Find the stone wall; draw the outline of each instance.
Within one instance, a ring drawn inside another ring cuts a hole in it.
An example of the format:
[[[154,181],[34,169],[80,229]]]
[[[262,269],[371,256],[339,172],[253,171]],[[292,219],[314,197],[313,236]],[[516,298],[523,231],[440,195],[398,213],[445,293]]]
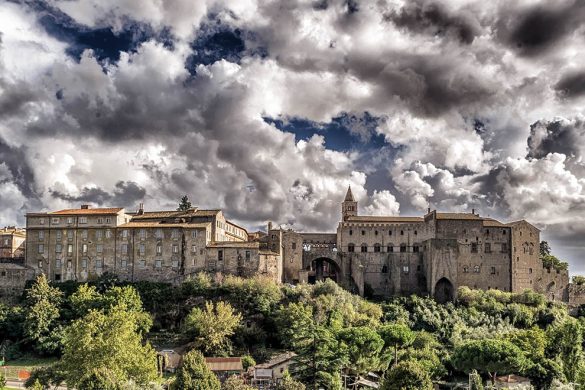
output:
[[[569,302],[569,277],[568,270],[557,270],[553,268],[542,267],[537,271],[538,276],[534,281],[534,290],[546,296],[550,300],[560,300],[565,302]]]
[[[542,263],[539,257],[540,247],[540,243],[539,230],[525,221],[521,221],[512,224],[512,235],[511,244],[512,250],[511,259],[512,281],[512,292],[521,292],[526,289],[536,289],[535,283],[542,275]]]

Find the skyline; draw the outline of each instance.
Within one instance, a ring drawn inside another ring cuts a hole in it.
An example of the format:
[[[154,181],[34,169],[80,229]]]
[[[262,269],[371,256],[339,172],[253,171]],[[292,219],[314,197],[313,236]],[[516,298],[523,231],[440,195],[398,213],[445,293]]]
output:
[[[585,274],[585,121],[582,110],[585,94],[585,6],[577,1],[484,2],[463,0],[436,3],[429,1],[238,1],[174,1],[171,5],[156,1],[48,0],[0,2],[0,225],[23,225],[25,212],[79,207],[80,203],[125,207],[132,212],[142,202],[146,209],[175,209],[182,195],[188,194],[194,207],[223,209],[230,219],[253,230],[269,220],[300,230],[334,231],[340,216],[340,204],[349,184],[360,205],[360,214],[421,215],[428,210],[471,212],[505,221],[524,219],[538,226],[558,257],[570,262],[571,274]]]

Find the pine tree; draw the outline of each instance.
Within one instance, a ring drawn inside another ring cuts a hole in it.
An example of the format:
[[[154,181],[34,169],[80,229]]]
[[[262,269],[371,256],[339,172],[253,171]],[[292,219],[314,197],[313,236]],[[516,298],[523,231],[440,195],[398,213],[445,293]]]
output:
[[[192,205],[187,195],[184,195],[181,199],[181,200],[177,209],[177,211],[186,211],[192,208]]]

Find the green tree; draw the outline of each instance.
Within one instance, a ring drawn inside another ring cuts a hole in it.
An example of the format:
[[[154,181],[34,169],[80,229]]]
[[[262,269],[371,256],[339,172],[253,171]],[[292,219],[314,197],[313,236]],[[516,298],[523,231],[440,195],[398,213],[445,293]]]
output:
[[[208,367],[205,363],[204,357],[200,351],[196,350],[193,350],[184,355],[182,363],[178,370],[176,377],[177,390],[220,390],[220,382],[216,376]]]
[[[300,302],[298,303],[291,303],[287,306],[281,306],[276,313],[276,321],[279,337],[282,343],[286,347],[291,347],[296,335],[301,334],[305,328],[313,326],[313,309],[310,305]]]
[[[380,353],[384,345],[384,342],[378,333],[369,327],[353,327],[341,330],[338,334],[338,338],[341,343],[341,350],[346,350],[349,358],[349,367],[351,371],[358,375],[370,371],[374,371],[379,368],[380,360]]]
[[[432,390],[433,388],[432,382],[430,376],[421,365],[414,361],[408,360],[399,363],[386,372],[385,376],[380,386],[380,390]]]
[[[569,382],[574,382],[578,380],[579,373],[583,365],[582,330],[579,322],[573,319],[569,319],[558,325],[551,326],[547,329],[548,343],[546,351],[546,355],[551,358],[555,358],[559,360],[564,374]]]
[[[415,338],[415,333],[407,326],[399,323],[382,326],[379,330],[379,333],[384,342],[385,348],[392,348],[394,352],[394,365],[398,364],[398,351],[400,347],[406,347],[414,342]]]
[[[187,195],[184,195],[181,199],[181,200],[177,209],[177,211],[186,211],[192,208],[192,205]]]
[[[494,383],[497,373],[504,374],[516,373],[522,371],[527,363],[525,359],[524,354],[517,346],[506,340],[483,339],[469,341],[455,347],[451,360],[454,366],[459,370],[469,373],[474,370],[488,374]]]
[[[231,347],[229,337],[233,335],[242,318],[240,314],[236,313],[230,304],[222,301],[215,304],[208,301],[205,306],[205,311],[195,307],[185,320],[185,331],[190,337],[194,338],[195,346],[208,354],[218,354],[228,352]]]
[[[256,361],[254,359],[251,355],[246,355],[242,356],[242,363],[244,371],[246,371],[249,369],[247,368],[253,367],[256,365]]]
[[[248,385],[244,382],[244,380],[234,375],[231,375],[221,386],[222,390],[255,390],[255,388]]]
[[[61,348],[62,328],[59,322],[60,314],[60,308],[63,301],[63,293],[58,289],[51,286],[48,281],[45,275],[41,274],[32,285],[25,293],[25,306],[26,308],[23,329],[25,340],[32,344],[34,350],[41,354],[53,354]]]
[[[580,286],[585,285],[585,276],[577,275],[576,275],[572,277],[572,283]]]
[[[539,246],[540,248],[540,256],[543,257],[551,254],[551,248],[547,241],[541,241]]]
[[[317,388],[322,386],[328,389],[338,380],[334,375],[339,375],[340,369],[347,364],[347,356],[345,352],[330,330],[324,326],[316,325],[313,323],[308,327],[301,330],[298,334],[294,336],[293,347],[296,353],[295,362],[292,367],[293,375],[303,383],[310,385],[311,388]]]
[[[143,338],[139,330],[140,324],[146,322],[140,317],[147,316],[143,313],[128,312],[117,306],[106,313],[102,311],[92,310],[85,316],[73,322],[66,330],[64,341],[64,351],[61,361],[61,367],[64,372],[67,384],[82,390],[84,386],[99,379],[105,383],[122,383],[131,379],[138,384],[144,385],[157,378],[156,353],[149,343],[143,344]]]
[[[6,385],[6,379],[2,373],[0,373],[0,389],[5,387]]]
[[[305,390],[305,385],[298,381],[295,381],[290,374],[288,370],[284,372],[284,373],[281,381],[277,384],[276,389],[277,390]]]
[[[484,385],[483,387],[482,379],[477,370],[472,370],[472,371],[469,376],[470,388],[470,390],[484,390]]]

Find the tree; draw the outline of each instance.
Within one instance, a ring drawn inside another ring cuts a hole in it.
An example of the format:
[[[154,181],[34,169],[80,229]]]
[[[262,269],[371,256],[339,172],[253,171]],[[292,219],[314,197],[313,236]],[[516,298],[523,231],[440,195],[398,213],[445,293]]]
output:
[[[187,195],[184,195],[181,199],[181,200],[177,209],[177,211],[186,211],[192,208],[192,205]]]
[[[428,372],[425,371],[423,367],[416,362],[411,360],[407,360],[399,363],[387,371],[379,390],[432,390],[433,388],[432,382]]]
[[[232,375],[224,382],[222,386],[222,390],[255,390],[255,388],[248,385],[244,382],[244,380],[234,375]]]
[[[585,276],[577,275],[576,275],[572,277],[572,282],[573,284],[582,286],[585,285]]]
[[[384,341],[385,348],[393,347],[394,353],[394,365],[398,364],[398,351],[399,347],[405,347],[413,343],[415,339],[415,334],[408,326],[401,324],[392,324],[390,325],[386,325],[380,328],[379,332],[381,336]]]
[[[581,327],[578,321],[572,319],[564,321],[562,324],[550,326],[547,330],[548,343],[546,355],[551,358],[560,360],[561,366],[564,374],[569,382],[575,382],[578,378],[579,372],[583,362],[583,355],[582,342],[583,340]]]
[[[128,312],[118,306],[107,312],[92,310],[85,316],[73,322],[66,330],[64,341],[64,351],[61,361],[61,367],[65,374],[65,379],[68,385],[82,390],[94,382],[105,383],[122,383],[131,380],[140,385],[144,385],[157,378],[156,353],[149,343],[143,344],[142,336],[139,330],[140,324],[145,322],[143,318],[147,314]]]
[[[25,339],[32,344],[33,348],[40,354],[52,354],[58,351],[61,347],[61,342],[62,330],[59,321],[60,313],[60,309],[63,299],[63,294],[58,288],[51,287],[45,275],[41,274],[26,292],[25,299],[26,312],[23,327]]]
[[[469,380],[470,384],[470,390],[484,390],[484,385],[483,387],[482,379],[478,372],[476,370],[472,370],[470,374]]]
[[[474,369],[489,375],[493,383],[495,380],[497,373],[504,374],[516,373],[522,370],[527,363],[523,353],[517,346],[506,340],[484,339],[468,341],[455,347],[451,360],[454,366],[459,370],[469,373]]]
[[[187,334],[194,339],[196,347],[202,350],[206,353],[213,354],[221,353],[230,350],[229,337],[233,335],[242,318],[240,314],[236,313],[230,304],[225,302],[221,301],[214,305],[213,303],[208,301],[205,306],[205,311],[195,307],[187,317],[185,323],[185,329]]]
[[[243,357],[242,355],[242,363],[244,371],[246,371],[249,369],[247,368],[254,367],[256,364],[256,362],[252,356],[248,355],[244,355]]]
[[[551,254],[551,248],[547,241],[544,241],[544,240],[540,242],[540,256],[543,257]]]
[[[349,368],[357,375],[377,370],[380,363],[380,353],[384,345],[384,342],[377,332],[367,327],[353,327],[341,330],[338,334],[338,338],[341,342],[341,349],[346,350],[349,358]]]
[[[290,374],[288,370],[283,373],[283,375],[282,380],[277,384],[276,389],[277,390],[305,390],[305,385],[300,382],[294,380]]]
[[[184,355],[182,363],[178,370],[176,377],[177,390],[220,390],[220,382],[214,373],[209,369],[201,352],[197,350],[193,350]]]
[[[299,302],[300,303],[291,303],[287,306],[279,309],[276,314],[276,322],[280,339],[282,343],[285,347],[291,347],[294,341],[295,337],[303,332],[303,330],[314,325],[313,322],[313,307],[307,304]]]
[[[298,334],[294,336],[293,347],[297,355],[294,363],[292,367],[293,375],[303,383],[309,384],[316,389],[320,386],[328,388],[339,379],[334,376],[339,375],[340,369],[347,364],[347,356],[344,348],[340,347],[340,343],[335,339],[334,334],[327,328],[313,323],[308,327],[300,330]]]

